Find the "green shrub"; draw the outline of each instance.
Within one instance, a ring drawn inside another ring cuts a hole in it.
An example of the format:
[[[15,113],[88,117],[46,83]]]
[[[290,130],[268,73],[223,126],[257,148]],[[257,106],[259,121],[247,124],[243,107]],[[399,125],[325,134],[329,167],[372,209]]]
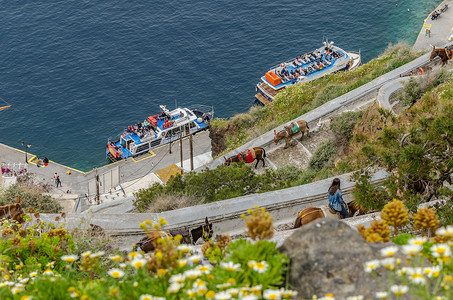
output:
[[[309,168],[313,170],[321,170],[328,161],[337,153],[337,149],[332,139],[330,139],[320,143],[313,155],[310,159],[309,162]]]
[[[362,116],[363,112],[355,112],[349,111],[351,112],[345,112],[339,115],[334,118],[330,125],[330,128],[334,133],[343,137],[348,141],[352,138],[354,126],[356,125],[358,119]]]
[[[401,233],[392,238],[392,242],[397,245],[406,245],[410,239],[414,238],[414,236],[410,234],[406,233]]]
[[[420,97],[422,92],[419,84],[416,79],[415,80],[412,76],[409,81],[405,84],[402,95],[402,104],[405,106],[410,106],[414,104]]]
[[[62,207],[56,200],[52,199],[50,195],[44,195],[37,189],[31,186],[22,187],[17,184],[14,184],[7,189],[0,192],[0,205],[5,205],[15,203],[16,199],[20,196],[20,201],[22,208],[27,212],[29,208],[33,208],[35,212],[44,213],[58,213],[62,211]]]
[[[391,200],[391,198],[385,189],[381,187],[377,187],[371,183],[371,178],[372,174],[370,170],[362,171],[354,172],[351,178],[355,183],[355,186],[352,192],[354,199],[357,203],[363,210],[368,211],[381,210],[385,204]]]

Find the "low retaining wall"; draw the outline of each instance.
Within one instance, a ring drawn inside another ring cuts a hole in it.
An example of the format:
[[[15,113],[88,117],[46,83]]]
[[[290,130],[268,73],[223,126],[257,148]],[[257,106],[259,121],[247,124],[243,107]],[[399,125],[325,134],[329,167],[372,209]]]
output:
[[[203,224],[206,216],[213,224],[215,234],[224,233],[234,234],[241,233],[245,230],[244,222],[239,216],[255,206],[264,207],[273,215],[275,225],[293,223],[299,211],[309,206],[320,206],[328,203],[327,196],[327,190],[334,178],[330,178],[320,181],[291,188],[264,193],[245,196],[212,203],[159,213],[142,213],[110,214],[106,213],[68,214],[66,218],[60,222],[65,223],[70,228],[80,227],[85,229],[90,223],[101,226],[109,233],[131,235],[144,233],[139,227],[140,223],[148,219],[156,223],[161,216],[166,219],[168,223],[165,228],[170,229],[188,226],[192,228]],[[350,193],[355,184],[349,180],[351,173],[340,175],[342,190],[346,201],[352,200]],[[379,171],[373,175],[372,182],[378,184],[387,178],[387,172]],[[57,214],[41,214],[41,220],[58,223],[54,221]]]

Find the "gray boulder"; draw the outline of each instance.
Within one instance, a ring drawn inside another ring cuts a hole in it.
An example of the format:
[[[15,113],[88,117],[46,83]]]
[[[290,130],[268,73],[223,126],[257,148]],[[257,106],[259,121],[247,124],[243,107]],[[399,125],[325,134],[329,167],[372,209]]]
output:
[[[287,254],[291,261],[289,277],[289,282],[298,293],[298,299],[312,299],[312,295],[323,296],[328,293],[332,293],[336,299],[344,299],[348,296],[362,295],[366,299],[374,299],[376,292],[381,290],[378,284],[369,273],[365,272],[363,266],[365,262],[381,257],[379,250],[390,245],[381,243],[377,244],[367,243],[358,232],[339,220],[325,218],[316,220],[296,230],[283,244],[280,248],[281,252]],[[377,275],[385,280],[383,276],[382,272]]]

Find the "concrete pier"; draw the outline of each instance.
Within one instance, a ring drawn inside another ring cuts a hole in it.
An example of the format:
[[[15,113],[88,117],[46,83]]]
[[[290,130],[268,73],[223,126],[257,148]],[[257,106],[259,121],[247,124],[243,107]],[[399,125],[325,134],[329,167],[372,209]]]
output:
[[[95,170],[84,172],[58,163],[51,160],[47,166],[38,167],[36,164],[36,157],[32,151],[26,154],[24,150],[14,148],[0,143],[0,161],[5,164],[23,163],[27,160],[26,166],[28,173],[32,173],[36,182],[51,186],[51,193],[55,195],[68,193],[76,196],[88,193],[88,182],[94,179],[95,174]],[[98,174],[102,174],[119,166],[120,179],[119,181],[123,186],[124,192],[130,194],[137,191],[141,188],[146,188],[156,181],[155,176],[149,176],[153,173],[169,166],[174,165],[181,169],[180,156],[180,146],[179,139],[171,144],[171,154],[169,153],[170,147],[168,144],[154,149],[149,153],[125,160],[103,166],[97,169]],[[193,138],[194,167],[197,168],[206,163],[212,160],[210,153],[211,151],[211,143],[208,131],[197,133]],[[190,171],[189,150],[189,139],[185,138],[182,142],[183,146],[183,168],[186,172]],[[62,183],[61,187],[56,188],[54,177],[55,172],[58,174]]]
[[[444,47],[446,43],[450,42],[450,36],[452,35],[453,25],[453,0],[445,0],[432,12],[428,15],[424,21],[422,28],[414,45],[414,49],[419,50],[431,50],[433,46],[440,47]],[[434,20],[431,20],[431,16],[433,12],[439,10],[446,5],[448,5],[448,9],[441,13],[440,17]],[[431,33],[426,33],[428,29]]]

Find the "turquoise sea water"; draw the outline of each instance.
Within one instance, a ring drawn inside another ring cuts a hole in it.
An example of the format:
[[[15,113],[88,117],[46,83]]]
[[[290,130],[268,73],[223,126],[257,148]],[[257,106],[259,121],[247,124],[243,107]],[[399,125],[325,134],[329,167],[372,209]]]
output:
[[[284,60],[318,48],[324,35],[346,50],[361,50],[364,63],[377,56],[391,43],[403,41],[413,45],[425,18],[442,0],[392,0],[370,1],[332,0],[327,2],[286,0],[278,1],[186,1],[91,1],[87,0],[45,1],[5,1],[0,8],[0,96],[14,107],[0,112],[0,142],[21,149],[21,141],[32,144],[30,152],[79,169],[88,170],[106,163],[104,149],[107,138],[121,132],[123,128],[157,112],[160,104],[166,104],[168,108],[198,104],[213,105],[218,117],[229,117],[239,112],[245,112],[253,103],[255,85],[268,68]]]

